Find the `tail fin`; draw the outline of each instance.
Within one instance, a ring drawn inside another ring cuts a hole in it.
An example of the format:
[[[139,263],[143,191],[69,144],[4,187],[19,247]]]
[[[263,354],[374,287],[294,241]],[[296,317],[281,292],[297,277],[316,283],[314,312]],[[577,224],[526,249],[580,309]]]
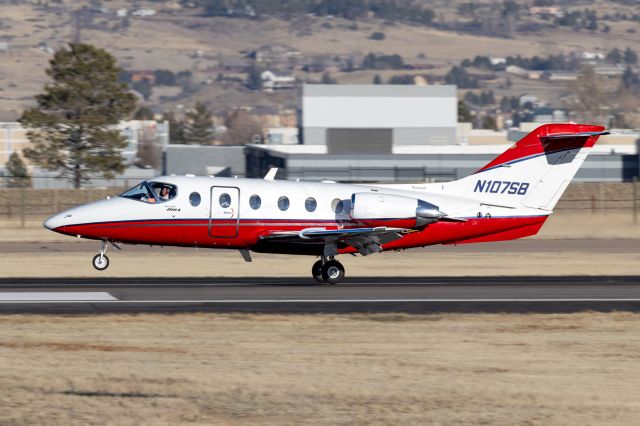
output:
[[[484,203],[517,207],[518,205],[551,211],[600,136],[608,134],[603,126],[568,123],[569,124],[549,124],[538,127],[488,164],[469,176],[455,182],[460,194],[480,199]]]

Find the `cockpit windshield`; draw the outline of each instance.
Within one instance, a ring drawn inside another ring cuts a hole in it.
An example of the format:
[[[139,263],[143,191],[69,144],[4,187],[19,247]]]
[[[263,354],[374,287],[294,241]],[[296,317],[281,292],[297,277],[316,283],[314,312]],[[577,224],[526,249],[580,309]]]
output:
[[[177,188],[175,185],[166,183],[150,181],[144,181],[120,195],[122,197],[149,203],[161,203],[173,199],[177,194]]]

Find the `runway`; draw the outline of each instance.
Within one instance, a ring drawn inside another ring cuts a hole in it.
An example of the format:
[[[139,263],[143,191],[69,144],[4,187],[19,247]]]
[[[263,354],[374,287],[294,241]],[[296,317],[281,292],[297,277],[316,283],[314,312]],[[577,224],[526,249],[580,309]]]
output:
[[[417,313],[457,312],[573,312],[586,310],[605,311],[621,310],[640,311],[640,276],[606,276],[590,277],[570,276],[542,277],[365,277],[349,278],[335,286],[315,284],[310,278],[108,278],[32,278],[0,279],[0,313],[168,312],[172,313],[212,311],[218,312],[327,313],[347,313],[396,312]]]

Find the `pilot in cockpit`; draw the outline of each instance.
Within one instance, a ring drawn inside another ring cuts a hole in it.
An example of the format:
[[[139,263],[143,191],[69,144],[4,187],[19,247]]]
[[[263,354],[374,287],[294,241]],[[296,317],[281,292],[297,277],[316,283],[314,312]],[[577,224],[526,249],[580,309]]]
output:
[[[161,200],[166,201],[170,199],[170,188],[167,186],[163,186],[160,191],[159,197]]]

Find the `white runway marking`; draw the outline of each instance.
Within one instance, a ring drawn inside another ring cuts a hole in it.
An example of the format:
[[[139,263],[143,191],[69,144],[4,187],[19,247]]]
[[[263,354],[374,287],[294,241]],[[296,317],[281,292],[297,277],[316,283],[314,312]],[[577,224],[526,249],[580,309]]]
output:
[[[41,302],[45,303],[52,302],[74,302],[97,301],[117,301],[117,299],[107,292],[0,292],[0,303],[25,302]]]
[[[69,299],[58,298],[45,300],[41,299],[5,299],[0,296],[0,304],[19,304],[39,302],[44,304],[49,303],[81,303],[92,302],[112,304],[132,304],[136,303],[147,304],[160,304],[164,303],[177,304],[212,303],[222,304],[235,303],[261,304],[268,303],[401,303],[410,302],[433,303],[452,303],[505,302],[618,302],[640,302],[640,298],[598,298],[546,299],[542,298],[528,299],[189,299],[167,300],[119,300],[107,293],[102,293],[107,297],[103,299],[89,299],[85,298]],[[65,293],[69,294],[101,294],[99,293]],[[12,293],[22,295],[31,293]],[[46,293],[54,295],[59,293]]]

